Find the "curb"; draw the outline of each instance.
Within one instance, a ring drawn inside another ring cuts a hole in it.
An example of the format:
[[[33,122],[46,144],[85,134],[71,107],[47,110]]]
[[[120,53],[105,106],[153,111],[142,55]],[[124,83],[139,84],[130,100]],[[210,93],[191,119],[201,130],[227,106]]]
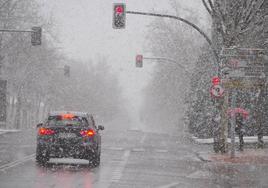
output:
[[[195,143],[198,144],[212,145],[214,142],[213,143],[213,138],[203,139],[198,138],[194,136],[190,136],[190,140]],[[257,144],[258,142],[257,137],[255,136],[253,137],[244,137],[244,143],[248,145],[253,144]],[[266,135],[263,139],[264,143],[268,143],[268,139]],[[235,139],[235,143],[239,143],[238,138],[237,136]],[[231,143],[231,139],[229,138],[228,137],[228,141],[229,145]]]
[[[208,162],[219,163],[235,165],[262,165],[268,166],[268,153],[267,151],[267,155],[265,155],[247,154],[242,155],[240,154],[237,155],[233,158],[231,158],[230,153],[228,154],[219,154],[211,153],[207,152],[209,153],[199,153],[197,154],[199,159],[204,162]]]
[[[204,158],[204,156],[203,158],[201,154],[197,152],[198,153],[195,153],[198,159],[203,162],[213,162],[210,160]]]

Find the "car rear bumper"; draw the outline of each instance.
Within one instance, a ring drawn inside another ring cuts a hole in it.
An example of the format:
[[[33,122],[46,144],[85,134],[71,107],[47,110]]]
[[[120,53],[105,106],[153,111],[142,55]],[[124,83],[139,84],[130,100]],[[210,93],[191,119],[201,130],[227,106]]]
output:
[[[38,143],[37,146],[37,152],[41,152],[43,153],[45,152],[49,157],[56,158],[70,157],[84,159],[88,159],[93,155],[94,155],[96,150],[95,149],[92,143],[85,143],[77,145],[71,145],[65,146],[67,145],[52,144],[42,143]]]

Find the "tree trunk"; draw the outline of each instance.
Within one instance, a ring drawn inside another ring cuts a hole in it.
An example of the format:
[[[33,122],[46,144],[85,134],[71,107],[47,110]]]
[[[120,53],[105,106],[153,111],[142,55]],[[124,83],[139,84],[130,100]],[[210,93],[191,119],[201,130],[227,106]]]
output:
[[[21,102],[21,98],[20,94],[18,94],[17,99],[16,111],[15,120],[15,129],[19,129],[20,128],[21,116],[21,106],[22,106]]]

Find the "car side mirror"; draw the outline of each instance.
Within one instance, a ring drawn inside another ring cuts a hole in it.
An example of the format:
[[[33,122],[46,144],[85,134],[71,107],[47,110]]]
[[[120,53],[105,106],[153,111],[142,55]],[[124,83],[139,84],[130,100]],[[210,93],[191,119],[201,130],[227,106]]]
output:
[[[98,130],[104,130],[104,126],[100,125],[98,126]]]
[[[36,125],[36,128],[42,127],[43,125],[43,123],[40,123]]]

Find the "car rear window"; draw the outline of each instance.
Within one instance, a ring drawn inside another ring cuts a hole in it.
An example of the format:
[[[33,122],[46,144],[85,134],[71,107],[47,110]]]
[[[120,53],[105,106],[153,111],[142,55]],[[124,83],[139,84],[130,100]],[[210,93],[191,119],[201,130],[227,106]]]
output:
[[[75,126],[88,126],[88,124],[86,118],[78,116],[73,116],[65,117],[61,115],[56,115],[58,116],[49,116],[48,118],[47,125],[50,126],[64,126],[68,125]]]

